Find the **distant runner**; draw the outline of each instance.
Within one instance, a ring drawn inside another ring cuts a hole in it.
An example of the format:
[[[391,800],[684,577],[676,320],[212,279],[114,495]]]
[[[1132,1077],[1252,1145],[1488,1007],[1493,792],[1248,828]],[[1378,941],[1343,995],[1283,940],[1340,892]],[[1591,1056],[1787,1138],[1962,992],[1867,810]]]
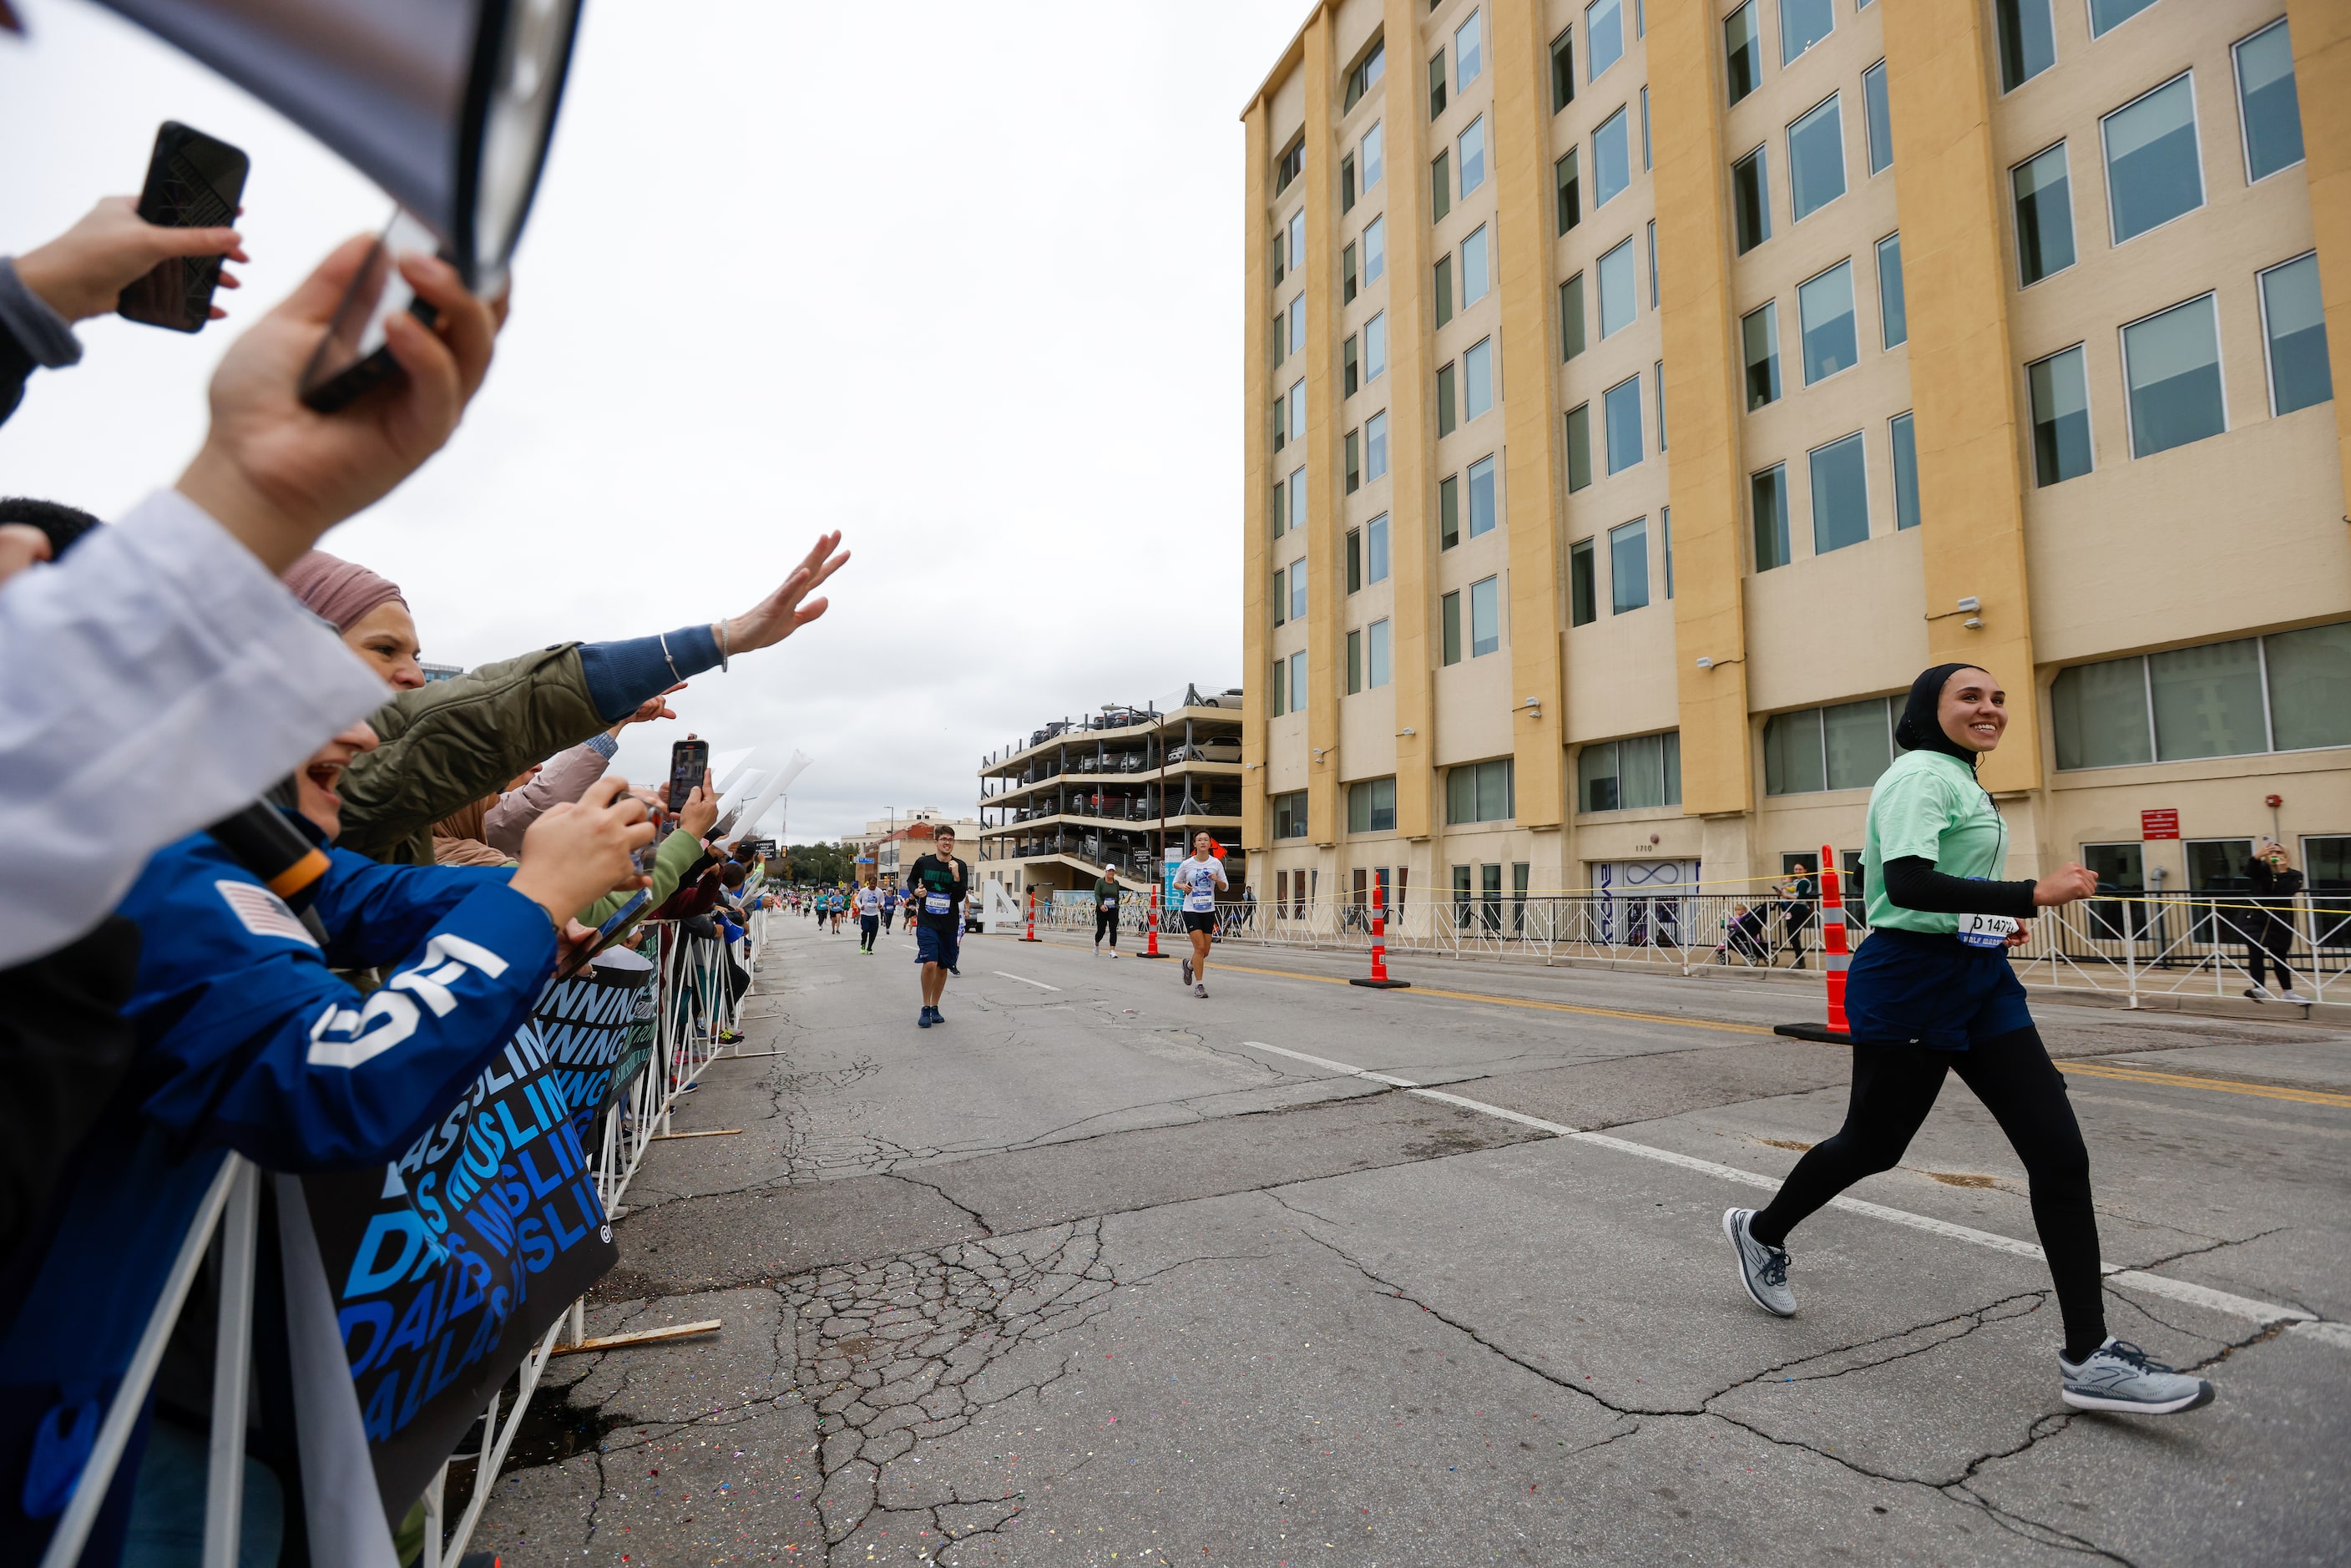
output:
[[[968,869],[954,854],[955,837],[951,828],[937,829],[932,852],[914,860],[906,879],[906,889],[916,936],[917,961],[921,966],[922,1009],[918,1016],[918,1027],[928,1028],[946,1021],[938,1007],[949,972],[957,962],[963,904],[968,887]]]
[[[883,898],[879,890],[869,879],[860,885],[855,897],[861,934],[861,953],[872,954],[880,930],[883,909]]]
[[[1093,894],[1096,911],[1094,932],[1094,951],[1098,956],[1102,951],[1105,931],[1108,935],[1110,957],[1116,958],[1121,898],[1123,891],[1115,868],[1106,867],[1102,875],[1096,883]]]
[[[882,915],[883,930],[886,935],[893,930],[894,919],[900,902],[900,894],[894,880],[883,887]]]
[[[1221,862],[1215,854],[1215,840],[1204,830],[1196,834],[1192,857],[1179,863],[1174,875],[1176,891],[1182,900],[1184,927],[1188,936],[1193,954],[1182,965],[1182,982],[1192,985],[1195,997],[1206,998],[1205,976],[1208,954],[1215,932],[1217,894],[1230,888]]]

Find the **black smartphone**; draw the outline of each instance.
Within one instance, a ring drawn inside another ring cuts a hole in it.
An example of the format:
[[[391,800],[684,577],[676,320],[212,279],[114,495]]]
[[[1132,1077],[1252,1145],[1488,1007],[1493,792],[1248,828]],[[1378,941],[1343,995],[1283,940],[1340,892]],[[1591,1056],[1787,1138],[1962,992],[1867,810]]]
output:
[[[298,392],[303,404],[321,413],[333,413],[399,371],[386,346],[385,326],[392,316],[403,309],[429,326],[438,314],[430,304],[416,297],[395,264],[400,255],[435,251],[439,241],[427,226],[403,210],[397,210],[352,280],[329,326],[302,373]]]
[[[137,213],[146,222],[164,227],[227,227],[235,223],[250,162],[244,151],[179,122],[167,120],[159,128]],[[206,324],[222,267],[221,256],[167,258],[120,293],[117,310],[126,319],[188,333],[199,332]]]
[[[581,945],[551,978],[559,982],[576,975],[609,946],[616,934],[643,909],[649,899],[649,893],[641,889],[599,927],[594,938]]]
[[[708,766],[709,747],[707,741],[686,740],[674,743],[667,800],[668,810],[674,813],[681,810],[693,790],[701,786]]]

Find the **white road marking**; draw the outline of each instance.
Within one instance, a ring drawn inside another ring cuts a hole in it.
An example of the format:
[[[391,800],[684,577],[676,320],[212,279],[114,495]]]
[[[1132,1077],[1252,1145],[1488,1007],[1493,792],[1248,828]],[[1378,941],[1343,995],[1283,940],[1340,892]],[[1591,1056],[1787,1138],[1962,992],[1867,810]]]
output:
[[[1402,1088],[1414,1094],[1575,1140],[1748,1186],[1776,1191],[1782,1182],[1764,1175],[1596,1132],[1583,1131],[1456,1094],[1421,1087],[1410,1081],[1259,1041],[1243,1040],[1243,1046],[1270,1051],[1335,1071]],[[2115,1284],[2262,1324],[2285,1323],[2338,1348],[2351,1350],[2351,1324],[2321,1321],[2306,1310],[2263,1301],[2107,1262],[2102,1270]],[[2045,1261],[2045,1253],[2038,1244],[1845,1196],[1831,1199],[1830,1207],[2036,1261]]]
[[[1011,974],[1005,971],[994,971],[995,975],[1052,992],[1059,992],[1061,988],[1043,982]]]

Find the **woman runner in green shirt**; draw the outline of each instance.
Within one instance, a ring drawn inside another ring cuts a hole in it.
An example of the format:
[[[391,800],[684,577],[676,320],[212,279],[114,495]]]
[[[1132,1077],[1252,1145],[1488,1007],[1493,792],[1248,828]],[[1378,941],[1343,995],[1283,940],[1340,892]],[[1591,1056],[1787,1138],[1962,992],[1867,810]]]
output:
[[[2033,1219],[2053,1281],[2065,1331],[2060,1365],[2063,1400],[2076,1408],[2166,1415],[2212,1400],[2211,1384],[2165,1366],[2106,1333],[2098,1241],[2085,1147],[2059,1073],[2040,1040],[2006,955],[2040,908],[2073,903],[2095,892],[2095,877],[2078,863],[2036,881],[1992,882],[2007,859],[2007,827],[1975,773],[1978,757],[1997,747],[2008,721],[2004,693],[1987,671],[1949,664],[1926,670],[1914,684],[1894,739],[1905,749],[1872,789],[1864,848],[1869,934],[1849,968],[1846,999],[1855,1068],[1849,1108],[1840,1132],[1805,1153],[1766,1209],[1730,1208],[1723,1218],[1749,1296],[1781,1317],[1795,1312],[1783,1240],[1796,1225],[1862,1178],[1894,1168],[1933,1105],[1948,1071],[1954,1071],[1992,1113],[2027,1169]]]

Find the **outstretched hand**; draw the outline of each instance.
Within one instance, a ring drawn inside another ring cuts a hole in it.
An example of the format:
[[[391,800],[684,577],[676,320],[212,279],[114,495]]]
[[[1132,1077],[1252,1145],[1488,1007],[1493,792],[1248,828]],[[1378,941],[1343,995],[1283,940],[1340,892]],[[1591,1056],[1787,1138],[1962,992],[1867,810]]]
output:
[[[723,623],[722,645],[730,656],[773,645],[826,612],[829,600],[806,598],[851,559],[846,551],[835,554],[842,536],[838,530],[820,536],[811,551],[778,589],[751,611]]]
[[[150,224],[139,216],[134,197],[105,197],[63,235],[15,260],[18,276],[28,288],[70,322],[115,311],[121,291],[166,259],[222,256],[240,263],[250,262],[233,227],[178,228]],[[222,287],[237,288],[239,280],[224,270],[219,279]],[[214,305],[210,318],[219,319],[227,313]]]

